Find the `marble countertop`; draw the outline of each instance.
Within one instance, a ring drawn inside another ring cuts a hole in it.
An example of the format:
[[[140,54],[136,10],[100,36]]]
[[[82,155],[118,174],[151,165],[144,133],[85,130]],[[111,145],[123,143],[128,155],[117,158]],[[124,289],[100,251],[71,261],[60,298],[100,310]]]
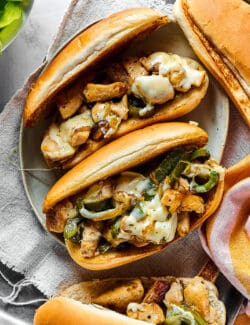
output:
[[[64,14],[71,0],[35,0],[32,10],[29,17],[24,26],[12,44],[5,50],[0,58],[0,112],[11,97],[23,84],[26,79],[30,74],[34,70],[41,64],[46,54],[47,50],[53,39]],[[0,301],[0,324],[5,325],[32,324],[33,315],[37,305],[22,307],[16,307],[4,304]],[[22,277],[9,269],[0,262],[0,270],[3,274],[8,275],[9,279],[13,282],[19,281]],[[33,287],[30,287],[23,292],[22,299],[33,297],[42,297],[41,293]],[[10,287],[6,284],[0,276],[0,296],[5,296],[11,292]]]

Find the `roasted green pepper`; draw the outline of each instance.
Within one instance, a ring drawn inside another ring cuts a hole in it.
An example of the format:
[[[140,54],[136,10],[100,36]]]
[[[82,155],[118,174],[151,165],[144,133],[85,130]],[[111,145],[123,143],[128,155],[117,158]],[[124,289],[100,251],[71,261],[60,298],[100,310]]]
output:
[[[210,154],[208,150],[204,148],[200,148],[196,150],[192,153],[190,160],[192,161],[198,159],[198,160],[201,159],[206,160],[210,158]]]
[[[153,178],[154,178],[159,182],[161,182],[167,176],[168,176],[175,167],[178,162],[181,158],[184,152],[185,152],[183,148],[179,148],[169,152],[158,166],[154,171],[153,174]]]
[[[172,171],[169,176],[170,180],[170,184],[172,187],[179,178],[184,170],[190,166],[190,161],[180,160],[177,164],[175,168]]]
[[[190,185],[191,190],[198,193],[205,193],[209,191],[214,187],[215,187],[219,180],[219,173],[215,171],[211,171],[209,177],[208,181],[205,183],[201,185],[196,183],[194,177]]]
[[[167,308],[167,314],[165,322],[166,325],[180,325],[184,324],[189,325],[208,325],[208,324],[200,315],[189,308],[185,306],[178,306],[173,304],[169,304]]]
[[[79,223],[83,221],[83,219],[79,217],[75,217],[77,218],[74,218],[67,220],[67,222],[64,228],[64,237],[65,239],[69,239],[77,235],[79,231]]]

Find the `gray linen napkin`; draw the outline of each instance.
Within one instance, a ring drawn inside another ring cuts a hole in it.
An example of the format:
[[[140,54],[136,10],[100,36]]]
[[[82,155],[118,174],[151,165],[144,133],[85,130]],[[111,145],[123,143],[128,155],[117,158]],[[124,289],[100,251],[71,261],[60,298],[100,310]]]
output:
[[[24,101],[31,84],[42,69],[43,65],[32,74],[22,89],[18,91],[6,106],[0,117],[0,203],[0,210],[1,214],[0,223],[0,260],[9,267],[23,274],[26,278],[25,283],[32,283],[48,297],[57,293],[62,287],[84,279],[108,277],[113,276],[161,275],[166,274],[189,276],[194,275],[198,270],[200,265],[206,260],[206,256],[203,252],[196,231],[182,241],[172,245],[170,249],[151,257],[117,269],[100,272],[93,272],[81,269],[69,257],[64,246],[46,233],[36,218],[25,195],[21,177],[18,152],[19,132]],[[153,7],[166,13],[170,11],[164,0],[73,0],[64,18],[54,42],[48,52],[48,59],[74,34],[80,29],[101,18],[121,9],[143,6]],[[237,161],[249,152],[249,132],[236,111],[234,110],[232,123],[235,136],[230,137],[228,143],[227,158],[223,161],[232,163]],[[230,159],[230,149],[234,154],[235,159]],[[177,262],[182,259],[182,266]],[[29,158],[32,159],[32,151]]]

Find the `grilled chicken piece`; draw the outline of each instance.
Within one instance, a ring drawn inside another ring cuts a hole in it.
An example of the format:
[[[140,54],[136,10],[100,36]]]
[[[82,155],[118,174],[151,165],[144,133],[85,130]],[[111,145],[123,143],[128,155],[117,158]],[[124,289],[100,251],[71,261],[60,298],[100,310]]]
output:
[[[86,142],[90,133],[90,131],[94,124],[89,109],[83,113],[75,116],[67,120],[59,125],[52,123],[49,127],[43,140],[41,145],[41,149],[46,160],[51,161],[65,160],[65,159],[69,158],[74,154],[76,150],[75,146],[77,143],[82,144]]]
[[[148,71],[142,65],[137,57],[129,57],[122,61],[124,67],[128,74],[130,78],[130,83],[134,81],[135,79],[136,78],[140,76],[144,76],[148,75]]]
[[[128,100],[127,95],[125,95],[121,98],[123,99],[119,102],[114,102],[116,103],[111,102],[110,107],[111,112],[118,116],[119,117],[123,120],[127,120],[128,118],[128,111],[129,113],[128,104]]]
[[[178,282],[173,282],[170,288],[165,295],[164,302],[165,304],[170,303],[174,304],[179,305],[183,302],[183,289],[182,285]]]
[[[175,212],[179,207],[181,204],[183,198],[183,194],[176,190],[172,189],[169,189],[165,190],[163,195],[161,199],[161,204],[164,206],[169,207],[169,211],[171,214]]]
[[[178,180],[178,191],[184,194],[186,194],[189,190],[189,184],[187,180],[185,178],[181,177]]]
[[[71,140],[71,144],[74,148],[75,147],[79,146],[85,143],[88,139],[91,131],[91,127],[90,126],[86,126],[77,129],[73,131],[73,134]]]
[[[54,232],[58,233],[62,233],[66,224],[67,220],[76,217],[78,214],[77,210],[69,200],[65,200],[57,204],[53,210],[48,214],[47,213],[46,222],[46,226],[48,230]]]
[[[84,226],[82,236],[80,251],[81,255],[88,258],[95,256],[96,250],[98,246],[100,240],[102,236],[101,232],[92,224],[90,223],[85,223]]]
[[[127,86],[129,83],[129,76],[122,65],[123,64],[118,63],[114,63],[110,65],[106,68],[107,75],[111,81],[115,82],[119,81],[125,83]]]
[[[83,91],[83,93],[88,103],[89,102],[104,102],[112,99],[115,98],[123,96],[127,91],[127,87],[125,83],[121,82],[115,82],[111,84],[100,84],[88,83],[85,87]]]
[[[55,123],[52,123],[49,127],[45,134],[45,136],[42,142],[41,146],[41,150],[45,158],[48,163],[67,159],[73,156],[75,152],[75,149],[66,141],[62,138],[59,126]]]
[[[205,207],[203,198],[199,196],[191,194],[188,194],[184,196],[182,200],[181,205],[179,208],[180,211],[193,211],[199,214],[204,212]]]
[[[181,212],[178,216],[178,220],[177,231],[179,235],[180,236],[182,237],[189,233],[190,229],[190,217],[188,212]]]
[[[184,299],[187,304],[189,304],[194,307],[196,311],[198,311],[203,318],[208,319],[210,314],[209,293],[207,287],[203,281],[205,281],[203,279],[197,276],[192,279],[187,285],[184,290]]]
[[[61,115],[64,120],[69,118],[70,117],[74,114],[75,114],[82,104],[83,100],[83,96],[82,92],[84,87],[84,84],[82,80],[79,80],[76,82],[71,86],[67,88],[60,91],[56,97],[56,103],[58,108]]]
[[[145,296],[143,300],[144,303],[160,303],[163,299],[165,295],[168,291],[170,287],[170,283],[169,283],[166,281],[162,281],[156,280],[153,285],[149,290]]]
[[[155,324],[161,324],[165,321],[165,317],[163,312],[160,306],[155,303],[143,303],[139,304],[135,303],[130,303],[127,308],[127,313],[128,317],[148,322]]]
[[[134,280],[128,280],[127,283],[124,283],[106,292],[105,292],[98,297],[94,299],[93,299],[92,303],[98,304],[105,307],[121,312],[126,312],[126,309],[128,305],[131,301],[137,302],[141,302],[144,293],[144,289],[140,279],[136,279]]]

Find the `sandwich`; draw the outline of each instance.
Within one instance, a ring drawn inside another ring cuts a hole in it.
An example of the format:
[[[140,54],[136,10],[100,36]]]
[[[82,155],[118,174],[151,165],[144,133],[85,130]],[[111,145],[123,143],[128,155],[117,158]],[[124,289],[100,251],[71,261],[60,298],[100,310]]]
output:
[[[132,56],[124,54],[124,49],[133,41],[169,23],[169,18],[149,8],[135,8],[120,12],[98,22],[86,29],[74,38],[52,59],[32,86],[24,108],[24,123],[26,127],[32,126],[39,122],[44,115],[49,115],[49,125],[44,135],[41,146],[42,153],[49,166],[71,168],[106,143],[134,130],[159,122],[172,120],[186,114],[195,108],[205,95],[208,87],[208,77],[202,66],[194,60],[171,53],[160,52],[153,49],[148,53],[137,53]]]
[[[196,125],[180,122],[169,122],[146,127],[128,134],[106,145],[80,163],[60,178],[49,191],[44,201],[43,211],[46,215],[46,224],[49,231],[63,234],[67,249],[74,261],[83,267],[94,270],[102,270],[120,266],[153,254],[160,251],[173,242],[189,233],[196,228],[216,210],[222,197],[224,181],[224,170],[210,155],[205,146],[208,140],[207,133]]]
[[[226,313],[224,303],[218,299],[218,291],[215,285],[211,282],[199,276],[192,278],[178,278],[170,277],[148,278],[112,279],[96,280],[84,282],[74,285],[66,289],[57,297],[51,299],[43,305],[36,311],[34,319],[34,325],[60,325],[83,324],[87,325],[98,324],[108,325],[117,324],[140,325],[156,324],[173,325],[181,324],[200,325],[222,325],[226,324]]]
[[[219,82],[238,109],[247,125],[250,126],[250,60],[249,55],[250,45],[250,41],[249,37],[250,33],[250,5],[242,0],[177,0],[174,6],[174,15],[193,49],[196,54],[203,63]]]

